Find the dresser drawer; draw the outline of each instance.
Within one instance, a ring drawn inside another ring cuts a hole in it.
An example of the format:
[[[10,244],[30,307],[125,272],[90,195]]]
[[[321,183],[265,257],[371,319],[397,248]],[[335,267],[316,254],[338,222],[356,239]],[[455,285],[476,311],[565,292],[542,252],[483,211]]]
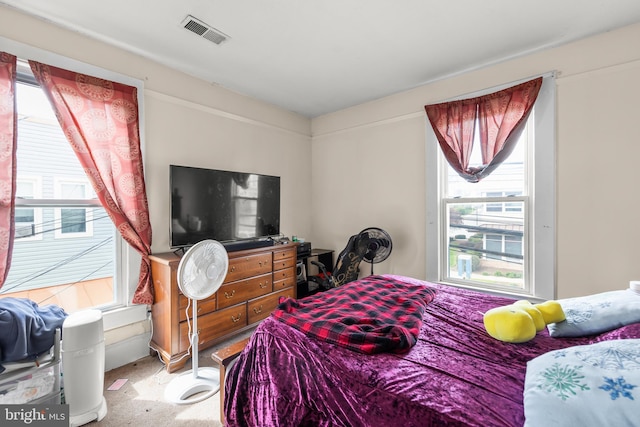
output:
[[[273,264],[273,269],[274,271],[289,268],[295,267],[296,263],[296,259],[294,258],[285,258],[287,259],[277,260],[274,259]]]
[[[224,282],[227,283],[258,275],[264,274],[272,271],[272,252],[241,256],[234,258],[230,258],[228,271]]]
[[[295,276],[295,265],[290,268],[274,271],[273,272],[273,280],[274,282]]]
[[[231,306],[268,293],[272,291],[272,275],[268,273],[259,276],[224,284],[219,289],[216,294],[217,298],[217,308],[219,309]]]
[[[295,258],[296,256],[296,250],[295,246],[291,246],[293,247],[287,247],[284,249],[273,250],[273,260],[274,262],[285,259],[290,258]]]
[[[279,280],[273,282],[273,290],[276,291],[283,290],[281,289],[292,287],[295,285],[296,281],[296,277],[292,275],[283,279]]]
[[[247,325],[247,303],[243,303],[198,317],[198,339],[200,346],[208,342],[225,335],[241,329]],[[179,344],[179,351],[184,352],[189,348],[189,343],[190,339],[189,334],[188,325],[185,321],[180,323]],[[194,323],[191,323],[192,328]]]
[[[216,310],[216,296],[215,294],[210,297],[204,300],[198,301],[198,315],[201,316]],[[189,299],[185,296],[183,294],[179,294],[179,322],[186,320],[186,316],[185,309],[188,305]],[[189,310],[190,317],[191,319],[192,306]]]
[[[287,297],[294,298],[294,294],[293,287],[285,290],[252,300],[248,302],[248,323],[250,324],[262,320],[270,315],[273,310],[277,307],[280,297]]]

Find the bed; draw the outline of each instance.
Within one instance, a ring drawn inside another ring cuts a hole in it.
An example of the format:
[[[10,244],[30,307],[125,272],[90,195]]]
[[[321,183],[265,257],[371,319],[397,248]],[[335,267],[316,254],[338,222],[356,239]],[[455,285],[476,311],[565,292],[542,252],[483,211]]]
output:
[[[273,315],[266,319],[256,328],[247,345],[226,374],[224,412],[226,425],[232,426],[403,426],[521,426],[525,424],[523,397],[527,362],[554,351],[607,341],[640,338],[640,323],[635,322],[604,332],[587,336],[558,338],[551,337],[546,329],[539,332],[533,340],[520,344],[505,343],[492,338],[485,332],[482,314],[491,308],[512,303],[511,299],[394,275],[368,277],[378,283],[392,282],[411,287],[424,287],[434,291],[432,300],[428,298],[421,312],[421,322],[415,342],[395,350],[365,354],[341,344],[308,337],[299,325],[295,327]],[[363,284],[361,280],[303,299],[320,305],[333,294]]]

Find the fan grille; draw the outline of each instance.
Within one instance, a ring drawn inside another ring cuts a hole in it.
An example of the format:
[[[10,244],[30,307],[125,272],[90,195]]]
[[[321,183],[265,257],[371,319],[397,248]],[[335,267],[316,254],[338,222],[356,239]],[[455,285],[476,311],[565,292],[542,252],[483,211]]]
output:
[[[364,260],[372,264],[382,262],[388,258],[392,250],[392,241],[390,235],[385,231],[379,228],[372,227],[361,231],[359,234],[359,238],[363,239],[366,243],[367,247],[367,251],[364,256]]]
[[[217,291],[226,276],[228,268],[228,255],[223,245],[216,241],[212,240],[205,240],[196,244],[189,249],[182,258],[179,264],[177,274],[178,285],[183,294],[189,298],[200,300],[208,297]]]

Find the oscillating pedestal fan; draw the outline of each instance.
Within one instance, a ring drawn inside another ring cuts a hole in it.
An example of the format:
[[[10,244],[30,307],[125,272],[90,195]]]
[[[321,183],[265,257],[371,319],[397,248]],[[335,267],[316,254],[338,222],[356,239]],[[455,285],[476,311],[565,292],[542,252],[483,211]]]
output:
[[[366,244],[367,249],[363,257],[364,261],[371,263],[371,275],[373,275],[373,264],[381,262],[388,258],[392,250],[392,241],[390,235],[385,230],[374,227],[363,229],[358,235],[358,239],[362,239]]]
[[[198,347],[197,302],[214,294],[220,287],[226,276],[229,262],[226,250],[222,244],[214,240],[204,240],[192,246],[181,258],[177,271],[177,283],[181,292],[192,301],[193,324],[192,333],[190,337],[192,352],[192,369],[174,378],[167,386],[165,390],[165,399],[175,404],[186,404],[199,402],[215,394],[220,389],[219,370],[212,367],[198,368]]]

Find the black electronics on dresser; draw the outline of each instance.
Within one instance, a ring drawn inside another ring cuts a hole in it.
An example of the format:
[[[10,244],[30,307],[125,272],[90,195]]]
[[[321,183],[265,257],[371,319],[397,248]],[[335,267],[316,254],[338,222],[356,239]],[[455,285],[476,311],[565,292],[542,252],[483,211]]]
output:
[[[298,259],[302,258],[307,257],[311,254],[311,243],[309,242],[299,242],[298,244],[297,251],[297,255]]]

